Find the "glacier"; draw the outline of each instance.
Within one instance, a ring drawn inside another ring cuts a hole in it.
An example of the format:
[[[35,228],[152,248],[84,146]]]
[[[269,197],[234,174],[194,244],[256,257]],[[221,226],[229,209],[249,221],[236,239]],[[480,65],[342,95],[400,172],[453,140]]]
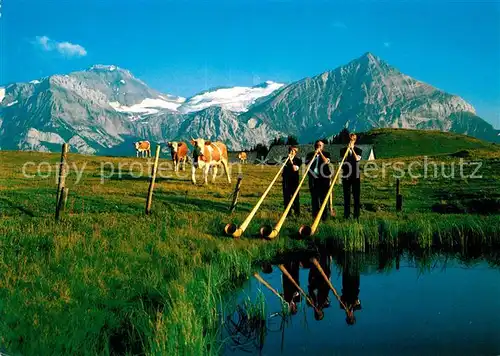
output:
[[[266,81],[264,85],[248,87],[239,86],[227,88],[222,88],[204,92],[188,99],[179,109],[180,112],[185,113],[195,112],[214,106],[219,106],[225,109],[235,112],[246,112],[251,105],[254,104],[257,99],[268,96],[278,89],[282,88],[284,84],[271,81]]]

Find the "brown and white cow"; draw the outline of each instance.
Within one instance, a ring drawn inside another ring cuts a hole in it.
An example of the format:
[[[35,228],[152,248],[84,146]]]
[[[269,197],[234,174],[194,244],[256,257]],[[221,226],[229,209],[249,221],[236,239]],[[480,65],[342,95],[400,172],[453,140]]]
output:
[[[239,159],[241,164],[243,164],[247,163],[247,156],[246,152],[240,152],[238,155],[238,159]]]
[[[196,168],[200,168],[203,173],[204,184],[208,184],[208,174],[211,167],[212,169],[212,182],[214,182],[217,175],[217,170],[219,165],[222,165],[226,173],[228,182],[231,183],[230,173],[228,167],[228,157],[227,148],[225,144],[221,142],[212,142],[200,138],[196,139],[192,139],[190,143],[194,146],[193,153],[192,180],[193,184],[196,184]]]
[[[173,160],[174,166],[174,171],[178,173],[181,162],[182,162],[182,170],[185,171],[185,167],[186,161],[188,157],[188,147],[186,143],[184,142],[168,142],[168,145],[171,151],[171,155]]]
[[[142,157],[151,157],[151,146],[149,141],[139,141],[134,143],[136,151],[136,155],[138,158],[140,153]]]

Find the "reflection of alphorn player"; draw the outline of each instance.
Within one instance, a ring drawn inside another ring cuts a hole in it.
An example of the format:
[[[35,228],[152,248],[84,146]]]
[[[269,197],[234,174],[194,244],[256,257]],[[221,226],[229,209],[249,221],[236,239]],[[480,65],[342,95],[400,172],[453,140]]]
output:
[[[330,291],[330,287],[316,266],[311,266],[308,281],[309,283],[308,288],[308,292],[316,307],[314,314],[316,320],[322,320],[324,317],[323,309],[330,307],[330,301],[328,296]],[[324,251],[320,253],[319,260],[319,264],[328,278],[330,278],[331,270],[331,257]]]
[[[290,279],[283,275],[282,277],[283,289],[284,300],[289,304],[289,310],[292,315],[296,314],[298,310],[297,305],[301,300],[301,296],[299,291],[296,287],[290,280]],[[299,269],[300,261],[291,261],[284,264],[286,269],[293,278],[297,284],[300,284],[299,279]]]
[[[274,271],[273,270],[271,263],[267,262],[263,262],[261,266],[261,269],[264,274],[270,274]]]
[[[344,217],[349,219],[350,213],[351,191],[352,189],[352,193],[354,202],[354,218],[359,218],[360,214],[360,175],[359,162],[361,159],[362,150],[354,145],[358,137],[354,134],[350,134],[350,141],[347,147],[342,148],[340,152],[341,157],[343,157],[346,151],[349,150],[348,154],[342,168],[343,173],[342,180],[344,199]]]
[[[359,299],[360,287],[360,272],[356,263],[352,261],[353,255],[347,255],[343,262],[342,285],[342,293],[341,300],[347,308],[346,317],[346,323],[349,325],[353,325],[357,322],[353,312],[361,309],[361,303]],[[338,305],[343,309],[342,305]]]
[[[297,189],[299,185],[299,170],[302,163],[301,159],[297,156],[298,148],[294,146],[289,146],[289,153],[290,159],[285,166],[282,174],[283,180],[282,184],[283,186],[283,190],[284,206],[287,207],[292,197]],[[298,216],[300,215],[300,199],[298,194],[295,199],[293,205],[293,210],[295,215]]]
[[[315,159],[315,152],[312,152],[307,155],[306,164],[307,164],[313,159],[315,160],[308,173],[309,177],[309,185],[312,201],[312,210],[313,218],[316,217],[324,200],[327,196],[330,185],[330,181],[331,171],[329,166],[330,160],[330,156],[328,152],[323,152],[324,144],[321,140],[315,141],[315,149],[318,153]],[[322,219],[327,220],[327,211],[323,211]]]

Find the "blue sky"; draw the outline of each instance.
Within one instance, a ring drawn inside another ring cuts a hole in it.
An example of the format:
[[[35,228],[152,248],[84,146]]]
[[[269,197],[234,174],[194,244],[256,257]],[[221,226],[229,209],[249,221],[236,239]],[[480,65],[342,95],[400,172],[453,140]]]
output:
[[[0,64],[0,83],[31,80],[42,76],[84,69],[94,64],[114,64],[128,69],[151,86],[164,92],[185,96],[218,85],[250,85],[267,80],[289,82],[320,73],[346,63],[368,51],[372,52],[409,75],[464,98],[475,106],[481,116],[500,128],[500,2],[420,1],[361,1],[237,0],[227,1],[81,0],[2,0],[0,24],[1,55]]]

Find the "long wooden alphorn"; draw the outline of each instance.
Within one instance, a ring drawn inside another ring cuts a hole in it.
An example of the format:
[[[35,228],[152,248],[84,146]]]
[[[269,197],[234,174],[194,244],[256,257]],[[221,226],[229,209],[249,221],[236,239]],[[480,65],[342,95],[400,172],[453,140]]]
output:
[[[261,236],[268,239],[273,239],[279,235],[280,230],[286,219],[301,188],[301,187],[305,180],[311,167],[315,160],[319,152],[315,151],[314,155],[310,162],[306,168],[305,172],[298,186],[286,208],[279,220],[273,228],[268,225],[262,226],[260,230]]]
[[[225,228],[226,234],[231,235],[235,238],[239,238],[244,232],[250,223],[259,208],[269,192],[280,175],[286,165],[290,159],[289,155],[279,170],[276,175],[262,195],[252,210],[239,228],[234,224],[227,224]]]
[[[281,263],[278,267],[282,272],[290,281],[304,297],[311,306],[318,312],[320,312],[319,311],[312,299],[305,292],[297,283],[286,269]]]
[[[259,273],[255,272],[257,273],[254,273],[254,277],[262,284],[266,287],[274,294],[278,297],[279,297],[282,302],[288,304],[284,299],[279,293],[279,292],[274,289],[270,284],[261,277]]]
[[[329,287],[330,288],[342,307],[347,313],[349,311],[339,295],[328,277],[319,263],[316,258],[312,258],[311,261],[316,267],[320,273],[327,283]]]
[[[311,226],[302,225],[299,229],[299,234],[304,237],[308,237],[313,235],[316,231],[319,224],[324,211],[327,205],[329,200],[328,198],[333,192],[334,187],[337,180],[340,174],[341,168],[351,148],[348,146],[345,153],[343,158],[340,164],[328,191],[323,201],[319,211],[316,217]]]

